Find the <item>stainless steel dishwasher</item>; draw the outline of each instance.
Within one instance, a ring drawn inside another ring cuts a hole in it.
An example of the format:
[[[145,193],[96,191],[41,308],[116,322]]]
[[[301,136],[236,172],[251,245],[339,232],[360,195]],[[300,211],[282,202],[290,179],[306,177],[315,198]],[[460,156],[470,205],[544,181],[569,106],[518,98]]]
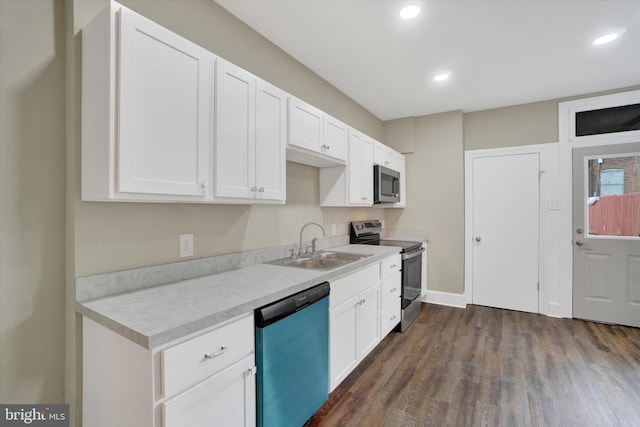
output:
[[[301,427],[328,398],[328,331],[329,323],[328,314],[330,285],[327,281],[321,284],[256,310],[255,315],[256,327],[255,331],[257,376],[257,427]]]

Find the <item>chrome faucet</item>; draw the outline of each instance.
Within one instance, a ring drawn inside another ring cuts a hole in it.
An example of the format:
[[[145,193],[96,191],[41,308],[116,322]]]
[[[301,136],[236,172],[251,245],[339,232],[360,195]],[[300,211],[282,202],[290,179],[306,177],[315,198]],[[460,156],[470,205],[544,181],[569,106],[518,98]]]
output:
[[[298,255],[302,255],[302,240],[303,232],[306,227],[310,225],[317,225],[321,229],[323,233],[323,237],[327,236],[326,235],[324,228],[319,224],[314,222],[310,222],[302,226],[300,233],[299,240],[299,246]],[[316,249],[315,245],[317,240],[317,238],[313,238],[315,239],[312,239],[312,252],[315,253]]]

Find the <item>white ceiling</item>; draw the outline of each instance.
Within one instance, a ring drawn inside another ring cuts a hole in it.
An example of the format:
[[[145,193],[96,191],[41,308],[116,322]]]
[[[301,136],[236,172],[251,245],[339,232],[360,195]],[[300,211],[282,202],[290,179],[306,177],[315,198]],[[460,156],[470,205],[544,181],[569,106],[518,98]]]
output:
[[[416,2],[397,0],[215,0],[223,7],[382,120],[423,115],[453,110],[474,111],[619,88],[640,84],[640,0],[444,0]],[[627,30],[623,36],[608,45],[594,46],[591,42],[599,36],[621,27]],[[399,9],[410,2],[422,4],[421,15],[407,22],[399,18]],[[442,70],[452,71],[450,80],[439,84],[431,79]]]

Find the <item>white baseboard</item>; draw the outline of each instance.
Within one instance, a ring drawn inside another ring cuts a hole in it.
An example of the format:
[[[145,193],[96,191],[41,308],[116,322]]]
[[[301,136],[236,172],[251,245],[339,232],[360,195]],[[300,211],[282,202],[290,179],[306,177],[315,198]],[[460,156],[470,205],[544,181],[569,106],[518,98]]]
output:
[[[422,297],[422,301],[424,302],[460,308],[466,308],[466,299],[464,294],[458,294],[446,292],[436,291],[427,291]]]

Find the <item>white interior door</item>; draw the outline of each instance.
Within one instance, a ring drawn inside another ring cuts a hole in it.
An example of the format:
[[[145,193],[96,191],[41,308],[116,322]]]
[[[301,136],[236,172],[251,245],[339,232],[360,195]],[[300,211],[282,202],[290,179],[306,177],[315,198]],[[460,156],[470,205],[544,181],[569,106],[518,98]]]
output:
[[[472,300],[473,304],[537,313],[539,309],[538,286],[539,268],[539,153],[527,153],[526,154],[506,155],[474,158],[472,167],[473,239],[473,291]]]
[[[603,322],[640,327],[640,143],[633,143],[573,149],[573,219],[574,239],[573,262],[573,317]],[[622,180],[615,179],[615,175],[621,176]]]

